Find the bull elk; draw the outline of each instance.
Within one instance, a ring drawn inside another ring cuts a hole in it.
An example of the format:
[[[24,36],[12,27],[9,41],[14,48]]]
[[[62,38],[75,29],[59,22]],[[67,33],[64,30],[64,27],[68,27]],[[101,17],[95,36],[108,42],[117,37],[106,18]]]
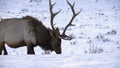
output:
[[[73,2],[73,5],[67,0],[67,2],[70,7],[72,11],[73,15],[70,21],[65,28],[62,34],[61,35],[58,28],[59,27],[55,28],[53,22],[55,16],[59,13],[60,13],[61,10],[55,13],[53,13],[52,8],[53,10],[53,6],[57,3],[52,4],[51,1],[52,0],[49,0],[49,6],[50,14],[51,18],[50,21],[52,29],[48,28],[45,27],[42,23],[42,22],[37,20],[37,19],[30,16],[26,16],[21,18],[16,18],[4,19],[0,21],[0,55],[1,55],[3,50],[5,56],[6,55],[8,54],[6,49],[5,47],[5,43],[9,46],[13,48],[19,48],[17,47],[27,46],[27,54],[35,54],[34,49],[35,46],[39,45],[43,50],[48,51],[48,50],[51,51],[55,51],[57,55],[62,53],[61,50],[61,39],[67,40],[71,40],[73,38],[68,36],[65,33],[68,27],[71,26],[72,26],[72,22],[75,17],[82,11],[80,9],[80,11],[76,13],[74,9],[75,2],[74,4]]]

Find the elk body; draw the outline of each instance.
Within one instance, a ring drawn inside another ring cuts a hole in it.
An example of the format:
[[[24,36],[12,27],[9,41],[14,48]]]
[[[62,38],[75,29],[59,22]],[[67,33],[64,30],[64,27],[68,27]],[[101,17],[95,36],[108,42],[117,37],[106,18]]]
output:
[[[57,39],[55,43],[53,41],[55,40],[55,36],[54,38],[50,35],[52,35],[52,31],[44,26],[40,21],[36,20],[36,19],[29,16],[24,17],[19,19],[18,18],[6,19],[2,21],[1,20],[0,27],[0,52],[1,54],[1,50],[4,49],[4,51],[6,51],[4,45],[5,43],[9,45],[10,47],[15,48],[16,48],[27,45],[28,53],[29,54],[34,54],[33,46],[34,47],[36,46],[39,45],[45,50],[51,50],[51,51],[55,50],[57,54],[60,53],[61,53],[61,49],[60,46],[61,40],[59,40]],[[53,46],[51,45],[52,43],[53,45]]]
[[[50,50],[51,51],[55,51],[57,55],[58,54],[61,54],[61,39],[69,40],[73,38],[67,36],[66,34],[65,36],[65,32],[70,25],[71,27],[73,19],[78,15],[81,11],[77,13],[75,13],[74,8],[74,3],[72,6],[67,0],[67,2],[71,8],[72,12],[73,12],[73,16],[71,20],[65,28],[65,29],[62,34],[60,34],[59,29],[54,27],[53,24],[54,17],[60,12],[61,11],[59,11],[55,13],[52,12],[53,7],[55,4],[56,3],[52,4],[51,5],[51,0],[49,0],[50,11],[51,17],[50,21],[52,29],[46,28],[42,23],[42,22],[37,20],[37,19],[30,16],[26,16],[22,18],[16,18],[4,19],[0,21],[0,54],[1,56],[3,50],[5,55],[8,54],[6,49],[5,47],[5,43],[9,46],[13,48],[19,48],[17,47],[27,46],[27,54],[35,54],[34,49],[35,46],[39,45],[42,49],[46,51]]]

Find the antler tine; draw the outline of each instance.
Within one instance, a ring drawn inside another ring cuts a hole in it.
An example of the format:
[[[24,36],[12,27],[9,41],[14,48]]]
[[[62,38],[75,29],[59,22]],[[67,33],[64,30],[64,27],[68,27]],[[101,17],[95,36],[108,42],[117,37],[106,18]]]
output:
[[[55,30],[53,23],[54,19],[54,18],[57,14],[61,12],[61,10],[57,11],[59,12],[53,13],[52,9],[53,11],[53,6],[57,3],[53,3],[52,5],[51,0],[49,0],[49,8],[51,16],[51,20],[50,21],[52,29]]]
[[[76,13],[74,8],[75,4],[75,3],[74,1],[73,5],[67,0],[67,2],[70,7],[72,11],[73,15],[70,21],[66,26],[62,34],[62,38],[63,37],[68,37],[68,36],[65,35],[65,33],[68,27],[70,26],[74,26],[72,23],[74,19],[77,15],[79,15],[82,10],[82,9],[78,12]],[[69,37],[69,39],[71,40],[72,38]],[[65,40],[66,40],[66,39],[65,38]]]
[[[82,10],[82,7],[79,12],[76,13],[76,16],[80,14]]]
[[[82,10],[82,9],[78,12],[76,14],[74,7],[75,6],[75,2],[74,1],[73,5],[67,0],[67,2],[70,7],[72,11],[74,16],[76,17],[78,14],[79,16],[79,14]]]
[[[74,14],[75,14],[74,7],[75,3],[74,1],[73,5],[67,0],[67,2],[71,9],[73,13]]]

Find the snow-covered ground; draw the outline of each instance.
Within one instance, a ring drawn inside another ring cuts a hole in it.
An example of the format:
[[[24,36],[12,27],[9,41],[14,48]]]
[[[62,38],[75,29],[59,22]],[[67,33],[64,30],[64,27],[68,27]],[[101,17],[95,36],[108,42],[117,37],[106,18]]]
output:
[[[75,1],[75,7],[76,11],[79,11],[82,7],[82,12],[76,18],[73,23],[75,26],[69,28],[67,32],[68,35],[72,35],[75,37],[72,41],[62,40],[62,53],[61,55],[57,55],[53,52],[50,54],[43,54],[44,51],[39,47],[35,47],[35,51],[36,55],[26,55],[26,47],[23,47],[15,49],[11,48],[6,45],[7,50],[9,54],[9,55],[6,56],[2,55],[0,57],[0,68],[49,68],[120,68],[120,19],[120,0],[68,0],[72,3]],[[32,2],[29,1],[31,0],[0,0],[0,18],[4,19],[7,18],[11,18],[15,17],[19,18],[28,15],[32,16],[38,19],[39,20],[41,20],[46,27],[50,27],[50,23],[49,22],[50,18],[49,13],[49,7],[48,0],[32,0]],[[54,7],[54,12],[58,11],[59,10],[63,10],[56,16],[55,21],[56,25],[55,26],[60,28],[61,33],[62,32],[64,27],[69,21],[72,14],[67,3],[66,4],[66,0],[52,0],[52,3],[56,2],[56,4]]]
[[[22,55],[12,56],[14,55],[2,56],[0,58],[0,68],[118,68],[120,67],[119,62],[120,64],[120,61],[118,60],[120,57],[119,58],[120,55],[116,56],[112,54],[86,54],[82,55]]]

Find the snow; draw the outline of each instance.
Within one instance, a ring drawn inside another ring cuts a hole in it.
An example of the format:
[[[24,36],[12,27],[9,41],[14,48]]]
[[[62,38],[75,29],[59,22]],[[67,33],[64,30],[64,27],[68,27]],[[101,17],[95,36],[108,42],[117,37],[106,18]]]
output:
[[[119,57],[120,59],[120,57],[112,55],[113,54],[88,54],[90,55],[86,54],[82,54],[84,55],[61,55],[63,56],[59,55],[17,55],[17,57],[12,55],[5,56],[1,56],[0,61],[1,59],[0,64],[0,68],[9,68],[7,67],[11,68],[15,67],[16,68],[119,68],[120,66],[119,64],[120,62],[118,59]]]
[[[62,54],[58,55],[53,52],[50,54],[46,54],[42,53],[45,52],[39,47],[35,47],[35,55],[27,55],[26,52],[26,47],[21,47],[16,49],[8,47],[7,44],[5,45],[7,49],[9,55],[1,55],[0,58],[0,68],[120,68],[120,29],[120,4],[119,6],[120,2],[119,0],[68,0],[72,3],[75,1],[75,9],[77,13],[82,7],[82,12],[76,18],[72,23],[76,25],[74,26],[69,28],[66,34],[75,37],[74,39],[69,41],[63,40],[62,41]],[[49,5],[48,0],[33,0],[32,2],[28,2],[31,0],[0,0],[0,5],[1,3],[0,10],[0,18],[4,19],[7,18],[13,18],[15,17],[20,18],[27,15],[33,16],[39,20],[41,20],[46,27],[50,27],[50,23],[49,22],[50,18],[49,13]],[[67,23],[68,23],[71,18],[72,14],[70,9],[65,0],[52,0],[52,3],[56,3],[53,10],[55,12],[62,10],[55,18],[55,20],[54,20],[56,24],[55,26],[60,28],[60,32],[62,33],[63,29]]]
[[[32,67],[37,68],[118,68],[120,67],[119,62],[120,64],[120,61],[114,58],[120,58],[120,57],[116,56],[118,57],[111,55],[113,54],[95,54],[97,55],[91,54],[84,54],[82,55],[61,55],[63,56],[59,55],[18,55],[17,57],[12,55],[13,56],[1,56],[0,61],[1,59],[0,63],[0,67],[3,68],[9,68],[7,67],[11,68],[15,67],[16,68],[34,68]]]

